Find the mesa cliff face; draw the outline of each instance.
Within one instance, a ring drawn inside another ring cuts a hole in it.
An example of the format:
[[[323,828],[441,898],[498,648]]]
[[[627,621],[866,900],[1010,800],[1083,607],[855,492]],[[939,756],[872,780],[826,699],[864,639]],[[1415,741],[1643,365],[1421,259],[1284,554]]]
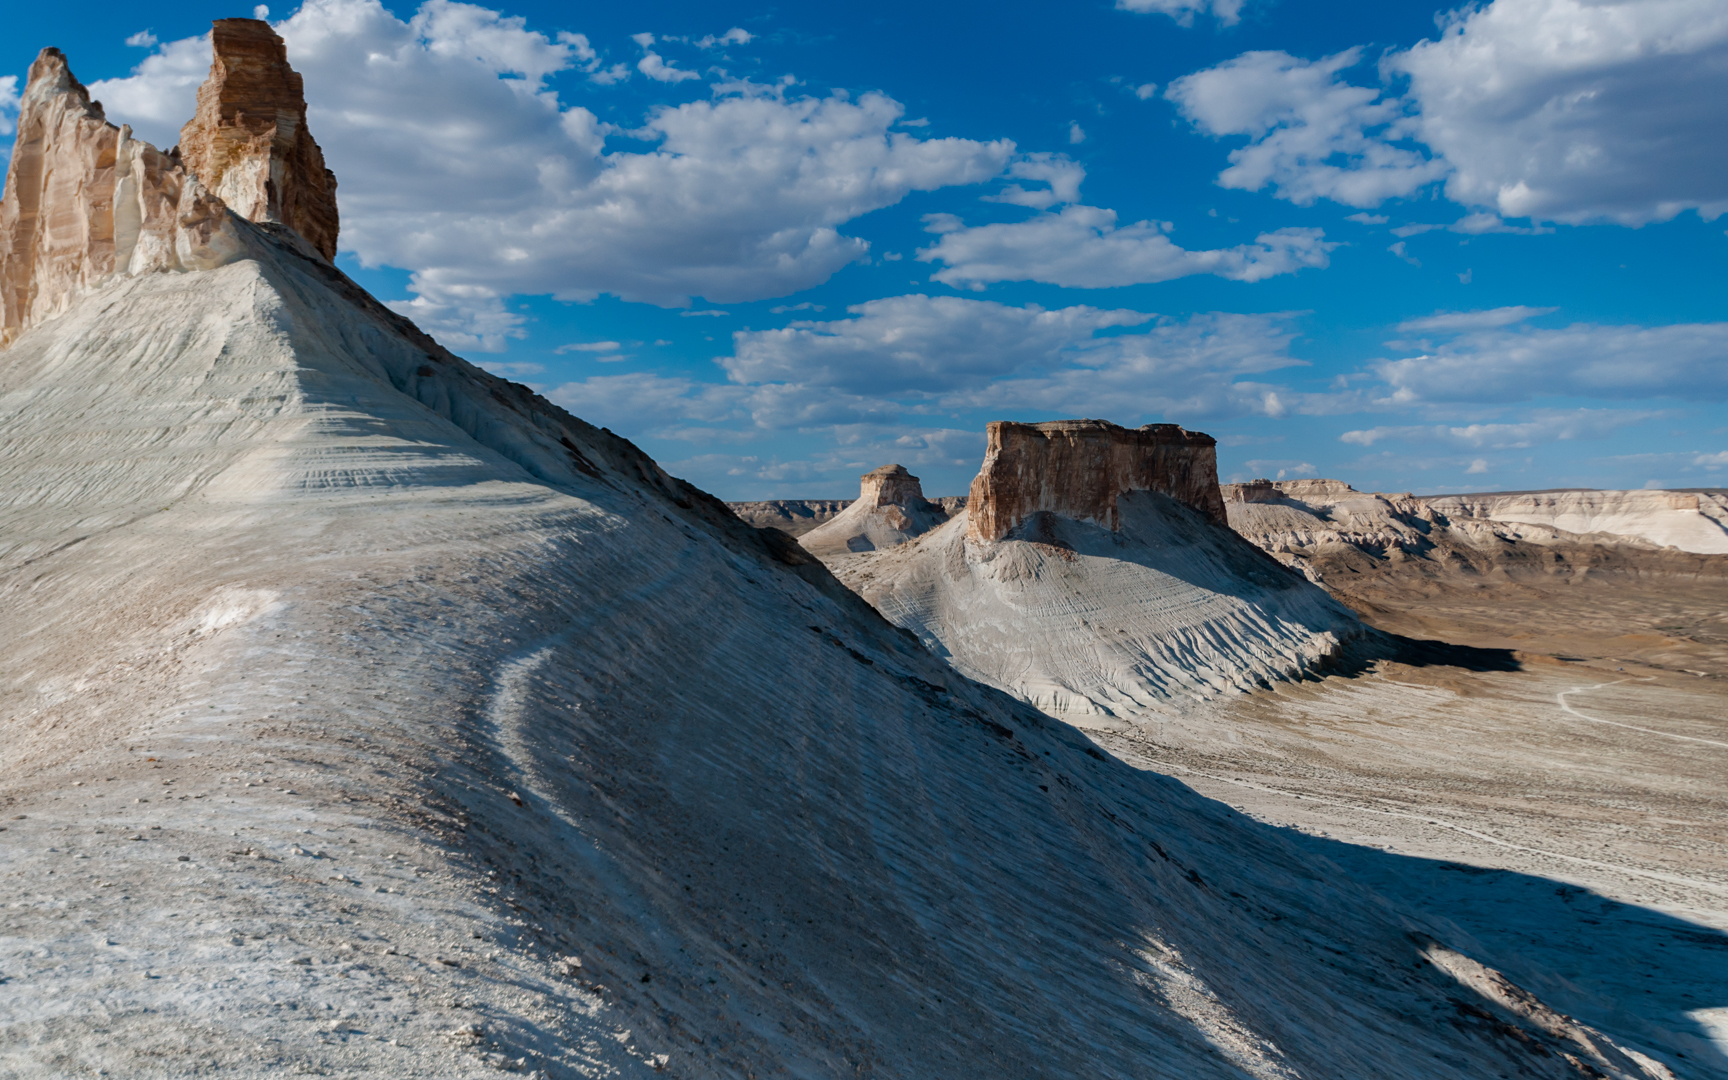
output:
[[[1001,541],[1037,512],[1048,512],[1077,521],[1095,523],[1115,532],[1122,524],[1117,500],[1133,491],[1149,491],[1169,495],[1217,525],[1228,525],[1217,477],[1215,439],[1173,424],[1151,424],[1132,430],[1101,420],[1073,420],[1034,424],[990,422],[986,458],[968,496],[968,538],[981,542]]]
[[[891,546],[855,536],[863,503],[914,494],[891,468],[867,475],[860,503],[800,542],[893,623],[914,633],[964,675],[997,687],[1061,719],[1091,727],[1124,727],[1146,722],[1188,702],[1259,688],[1325,668],[1365,632],[1357,619],[1319,589],[1286,572],[1229,529],[1216,473],[1215,440],[1168,423],[1130,429],[1096,419],[1037,424],[990,423],[986,458],[963,508],[928,533]]]
[[[328,260],[334,260],[339,229],[335,175],[327,169],[319,146],[308,131],[302,77],[288,65],[284,43],[265,21],[250,19],[216,19],[212,32],[213,60],[209,76],[198,92],[196,115],[182,128],[180,150],[187,168],[234,211],[252,221],[284,223],[305,238]]]
[[[44,49],[32,65],[20,104],[17,138],[0,204],[0,349],[11,345],[25,330],[65,312],[76,298],[117,275],[214,269],[238,257],[243,249],[232,214],[254,221],[286,224],[328,260],[334,257],[337,230],[335,183],[306,127],[301,78],[287,66],[282,43],[265,22],[221,19],[215,26],[212,74],[200,90],[198,114],[182,131],[182,153],[162,151],[110,123],[56,48]]]

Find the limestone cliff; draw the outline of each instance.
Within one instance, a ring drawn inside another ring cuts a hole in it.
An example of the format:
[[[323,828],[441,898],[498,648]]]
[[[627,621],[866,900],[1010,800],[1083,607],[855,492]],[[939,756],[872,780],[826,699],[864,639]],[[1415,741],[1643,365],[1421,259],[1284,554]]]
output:
[[[834,518],[800,538],[800,542],[808,551],[819,556],[843,555],[897,546],[946,522],[950,515],[941,505],[928,501],[922,491],[920,480],[899,464],[891,464],[874,470],[860,477],[860,497]]]
[[[1100,420],[1073,420],[1034,424],[990,422],[986,458],[968,496],[969,539],[990,543],[1006,537],[1033,515],[1043,511],[1116,530],[1122,525],[1117,500],[1133,491],[1150,491],[1169,495],[1219,526],[1228,524],[1217,478],[1215,439],[1173,424],[1151,424],[1133,430]]]
[[[116,128],[70,70],[66,57],[57,49],[44,49],[30,68],[0,210],[0,348],[11,344],[24,329],[64,312],[75,297],[117,273],[134,274],[161,269],[205,269],[224,263],[239,249],[222,204],[183,171],[176,158],[132,137],[129,128]]]
[[[782,500],[727,502],[728,508],[743,521],[757,528],[772,528],[794,538],[809,532],[833,519],[853,501],[848,499],[786,499]]]
[[[1728,498],[1719,492],[1613,491],[1524,492],[1445,496],[1361,492],[1338,480],[1305,479],[1283,481],[1257,480],[1223,487],[1231,527],[1275,558],[1340,595],[1358,595],[1382,576],[1409,586],[1468,584],[1490,579],[1571,578],[1620,574],[1722,576],[1722,556],[1728,553]]]
[[[209,76],[198,92],[196,115],[182,128],[180,150],[186,165],[235,212],[252,221],[286,224],[308,241],[327,259],[334,260],[339,229],[335,175],[325,167],[321,150],[307,128],[302,77],[288,65],[284,43],[265,21],[250,19],[216,19],[212,32],[213,61]]]

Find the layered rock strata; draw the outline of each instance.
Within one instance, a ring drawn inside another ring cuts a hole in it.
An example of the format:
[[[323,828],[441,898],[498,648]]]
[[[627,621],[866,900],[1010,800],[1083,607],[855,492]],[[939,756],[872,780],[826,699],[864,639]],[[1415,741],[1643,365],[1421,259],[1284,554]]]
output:
[[[1433,510],[1453,520],[1470,519],[1545,526],[1575,534],[1598,534],[1629,537],[1700,554],[1728,554],[1728,491],[1706,489],[1695,491],[1638,490],[1626,491],[1580,490],[1492,493],[1425,497],[1422,501]]]
[[[910,474],[901,464],[890,464],[861,476],[860,497],[832,520],[803,536],[800,541],[807,550],[821,557],[871,551],[897,546],[946,522],[950,514],[943,507],[924,498],[919,478]]]
[[[119,275],[212,269],[238,257],[243,248],[234,217],[288,226],[327,260],[334,257],[337,234],[335,183],[306,127],[301,77],[288,67],[282,42],[264,21],[233,19],[214,24],[212,74],[199,92],[197,116],[182,129],[182,147],[166,153],[132,136],[130,128],[113,126],[56,48],[44,49],[32,65],[20,104],[17,137],[0,203],[0,347],[9,346],[25,329],[64,313],[78,296]]]
[[[817,542],[827,529],[851,538],[840,517],[801,542],[894,623],[912,632],[967,676],[996,686],[1061,719],[1096,728],[1141,724],[1188,702],[1262,687],[1325,667],[1365,632],[1358,619],[1319,589],[1284,570],[1226,526],[1211,437],[1169,424],[1129,429],[1102,421],[1080,420],[1043,424],[991,423],[986,459],[966,501],[945,524],[898,547],[861,554]],[[904,480],[883,476],[883,489]]]
[[[116,274],[136,274],[159,270],[209,269],[236,255],[240,247],[223,204],[186,173],[176,158],[132,137],[130,129],[109,124],[100,103],[93,101],[58,49],[44,49],[29,70],[27,87],[21,99],[16,141],[0,203],[0,347],[9,345],[27,328],[64,312],[76,297]]]
[[[1341,595],[1356,596],[1381,578],[1401,587],[1467,585],[1492,579],[1667,574],[1720,576],[1728,567],[1720,564],[1728,548],[1728,498],[1716,492],[1610,491],[1540,492],[1421,497],[1408,493],[1364,493],[1339,480],[1304,479],[1285,481],[1257,480],[1223,487],[1230,524],[1240,534],[1288,566]]]
[[[781,500],[730,502],[726,505],[742,520],[758,528],[772,528],[794,538],[801,536],[833,519],[853,501],[848,499],[787,499]]]
[[[1007,537],[1036,513],[1047,512],[1076,521],[1091,522],[1113,531],[1121,527],[1118,499],[1132,491],[1160,492],[1195,510],[1216,525],[1228,524],[1217,480],[1215,439],[1171,424],[1152,424],[1131,430],[1105,421],[1084,419],[1034,424],[995,422],[988,425],[987,457],[968,494],[968,537],[986,543]]]
[[[328,260],[335,258],[339,227],[335,176],[326,166],[320,149],[307,128],[302,76],[289,67],[284,43],[266,22],[252,19],[216,19],[212,31],[213,60],[209,76],[198,92],[196,115],[181,130],[180,152],[187,166],[235,212],[252,221],[285,224],[302,236]]]

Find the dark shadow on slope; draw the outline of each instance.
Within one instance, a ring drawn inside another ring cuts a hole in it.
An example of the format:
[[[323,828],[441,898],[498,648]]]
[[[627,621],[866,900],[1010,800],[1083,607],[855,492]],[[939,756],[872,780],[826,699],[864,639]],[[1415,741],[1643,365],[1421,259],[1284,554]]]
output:
[[[1193,509],[1162,493],[1138,491],[1120,497],[1121,527],[1116,530],[1043,511],[1032,514],[1004,538],[1056,551],[1134,563],[1204,590],[1241,596],[1318,589],[1228,528],[1212,524]]]
[[[1033,514],[1010,538],[1052,549],[1136,563],[1208,591],[1237,596],[1256,602],[1325,592],[1231,530],[1218,527],[1169,496],[1151,492],[1136,492],[1122,498],[1123,528],[1117,532],[1044,513]],[[1364,673],[1380,661],[1390,660],[1416,667],[1455,667],[1474,672],[1517,671],[1522,667],[1513,650],[1460,645],[1433,639],[1420,639],[1364,627],[1366,631],[1325,668],[1325,674],[1349,676]],[[1304,605],[1280,605],[1279,616],[1306,623]],[[1331,627],[1317,623],[1309,627],[1318,632]]]
[[[1389,646],[1383,657],[1412,667],[1453,667],[1475,672],[1507,672],[1521,670],[1523,666],[1513,649],[1486,648],[1457,644],[1431,639],[1418,639],[1380,631]]]
[[[1503,973],[1547,1004],[1661,1059],[1679,1077],[1728,1077],[1728,1056],[1690,1012],[1728,1005],[1728,934],[1647,908],[1616,901],[1589,890],[1544,877],[1400,854],[1289,830],[1280,830],[1297,846],[1331,861],[1352,879],[1448,930],[1455,927],[1474,942],[1450,932],[1437,935]]]

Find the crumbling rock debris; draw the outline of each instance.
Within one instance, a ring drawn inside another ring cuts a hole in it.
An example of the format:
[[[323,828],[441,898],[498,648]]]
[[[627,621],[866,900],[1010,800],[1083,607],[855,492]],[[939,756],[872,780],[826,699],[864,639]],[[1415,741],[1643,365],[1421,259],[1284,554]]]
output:
[[[988,425],[986,458],[968,496],[968,538],[980,542],[1000,541],[1040,511],[1117,530],[1122,525],[1117,499],[1135,490],[1167,494],[1218,525],[1228,525],[1217,477],[1215,439],[1173,424],[1149,424],[1134,430],[1100,420],[1082,419],[1033,424],[994,421]]]
[[[198,92],[196,114],[181,130],[180,152],[187,168],[235,212],[251,221],[284,223],[310,242],[326,259],[334,261],[339,228],[335,176],[325,165],[321,150],[307,128],[302,76],[288,65],[284,42],[264,20],[236,18],[215,20],[212,31],[213,58],[209,76]]]

